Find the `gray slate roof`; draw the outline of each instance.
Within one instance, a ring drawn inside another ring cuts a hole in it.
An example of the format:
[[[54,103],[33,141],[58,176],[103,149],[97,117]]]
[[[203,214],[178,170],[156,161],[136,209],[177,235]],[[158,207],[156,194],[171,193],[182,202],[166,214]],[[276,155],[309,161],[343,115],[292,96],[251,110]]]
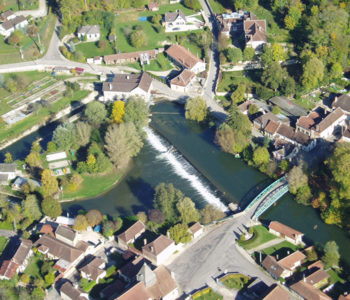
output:
[[[4,29],[7,30],[8,30],[25,21],[26,21],[26,19],[25,17],[21,15],[22,16],[17,16],[16,18],[8,20],[1,24]]]
[[[186,17],[184,13],[180,10],[175,11],[177,12],[169,12],[165,13],[165,22],[173,22],[179,17],[183,18],[186,22]]]
[[[79,33],[82,34],[99,34],[100,32],[100,26],[98,25],[86,25],[88,26],[83,26],[78,29],[78,35]]]
[[[71,241],[75,241],[74,240],[76,236],[76,232],[72,229],[69,227],[63,225],[59,225],[55,232],[56,236],[59,235]]]
[[[107,91],[120,92],[130,92],[137,88],[138,87],[146,92],[148,92],[150,88],[152,81],[152,79],[148,74],[143,72],[144,73],[138,74],[115,74],[112,82],[104,82],[103,85],[103,89],[102,87],[103,92]]]

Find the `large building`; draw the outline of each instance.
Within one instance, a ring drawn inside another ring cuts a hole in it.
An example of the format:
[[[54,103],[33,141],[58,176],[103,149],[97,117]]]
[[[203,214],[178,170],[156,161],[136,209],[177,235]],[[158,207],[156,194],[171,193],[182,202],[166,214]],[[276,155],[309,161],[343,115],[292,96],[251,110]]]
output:
[[[26,18],[25,17],[21,15],[14,18],[10,17],[7,18],[0,26],[0,34],[5,36],[5,38],[9,36],[16,30],[23,30],[28,26],[28,22]]]
[[[244,19],[243,27],[245,38],[246,46],[256,49],[267,43],[266,26],[266,20],[258,20],[256,16],[252,13],[250,13],[250,17],[245,20]]]
[[[150,243],[142,247],[142,252],[144,257],[150,261],[155,265],[160,265],[176,251],[176,249],[175,242],[169,238],[163,235],[160,235],[157,239]]]
[[[98,25],[88,25],[86,26],[82,26],[78,29],[77,34],[78,38],[82,40],[84,40],[86,37],[86,40],[90,42],[94,41],[98,41],[100,38],[100,26]]]

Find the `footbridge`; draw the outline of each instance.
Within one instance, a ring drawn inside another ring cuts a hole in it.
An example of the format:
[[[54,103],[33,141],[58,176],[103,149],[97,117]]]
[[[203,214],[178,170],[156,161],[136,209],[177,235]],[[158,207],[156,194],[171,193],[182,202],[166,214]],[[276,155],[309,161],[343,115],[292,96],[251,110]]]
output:
[[[288,181],[285,175],[271,184],[258,194],[245,209],[244,211],[249,215],[251,219],[256,219],[260,217],[265,211],[275,203],[284,195],[289,191]]]

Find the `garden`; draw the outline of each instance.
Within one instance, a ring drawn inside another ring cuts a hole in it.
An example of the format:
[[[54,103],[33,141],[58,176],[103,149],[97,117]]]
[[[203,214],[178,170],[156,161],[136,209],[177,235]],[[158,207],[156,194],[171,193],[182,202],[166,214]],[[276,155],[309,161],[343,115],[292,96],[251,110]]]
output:
[[[220,282],[225,286],[230,289],[235,289],[240,290],[244,288],[248,285],[251,280],[251,277],[241,274],[228,274],[220,278]]]
[[[208,287],[208,288],[203,289],[193,294],[192,297],[193,300],[222,300],[223,298],[224,297],[215,292],[214,291],[212,288]]]
[[[240,240],[239,243],[240,246],[247,250],[253,249],[267,242],[277,238],[278,237],[274,235],[269,232],[267,228],[262,225],[258,225],[253,227],[252,228],[253,232],[252,233],[253,235],[249,240],[245,241]]]

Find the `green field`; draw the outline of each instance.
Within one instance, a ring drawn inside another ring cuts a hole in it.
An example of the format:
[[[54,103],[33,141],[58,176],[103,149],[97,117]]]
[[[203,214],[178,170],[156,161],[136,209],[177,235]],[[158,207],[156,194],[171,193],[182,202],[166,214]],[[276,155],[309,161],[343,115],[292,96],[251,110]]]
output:
[[[107,55],[114,54],[114,51],[110,43],[108,41],[108,47],[104,49],[99,48],[98,46],[98,42],[83,42],[77,45],[76,46],[76,51],[81,51],[83,54],[85,58],[90,58],[96,56],[102,56]]]
[[[246,241],[239,241],[239,245],[243,247],[244,249],[249,250],[257,247],[260,245],[277,238],[278,237],[274,235],[269,232],[265,227],[261,225],[258,225],[253,227],[254,232],[252,238]]]
[[[3,236],[0,236],[0,256],[1,254],[5,248],[7,244],[8,240],[9,239]]]
[[[68,200],[75,199],[73,200],[83,199],[96,196],[108,191],[122,176],[122,173],[115,170],[107,174],[100,175],[96,175],[82,174],[83,180],[84,180],[79,190],[72,192],[64,192],[63,200]]]

